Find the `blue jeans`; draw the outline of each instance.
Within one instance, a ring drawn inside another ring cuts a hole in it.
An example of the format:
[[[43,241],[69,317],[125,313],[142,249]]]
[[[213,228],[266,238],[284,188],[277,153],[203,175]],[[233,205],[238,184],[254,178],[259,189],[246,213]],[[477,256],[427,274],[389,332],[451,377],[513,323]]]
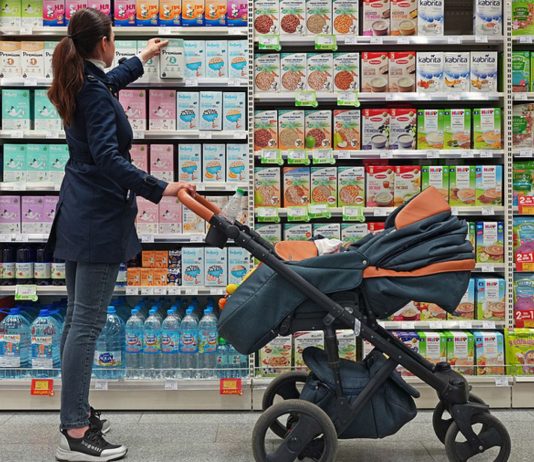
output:
[[[66,279],[68,302],[61,345],[62,375],[61,402],[61,428],[66,429],[83,427],[89,424],[90,407],[89,402],[89,391],[96,345],[96,341],[107,319],[107,307],[111,300],[120,264],[106,264],[84,263],[68,261],[66,265]]]

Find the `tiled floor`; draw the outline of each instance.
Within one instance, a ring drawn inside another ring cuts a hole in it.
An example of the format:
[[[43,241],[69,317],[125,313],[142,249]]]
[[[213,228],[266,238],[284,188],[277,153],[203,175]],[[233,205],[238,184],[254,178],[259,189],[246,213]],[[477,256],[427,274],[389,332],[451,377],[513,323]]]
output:
[[[125,461],[130,462],[253,462],[250,439],[253,426],[259,414],[249,413],[145,413],[105,413],[105,417],[110,419],[113,427],[109,437],[110,441],[126,444],[129,448],[129,453]],[[353,440],[340,442],[337,462],[447,462],[444,450],[433,434],[430,413],[422,411],[416,419],[394,436],[378,441]],[[29,462],[52,461],[57,439],[58,416],[52,413],[0,413],[0,462]],[[511,462],[534,462],[534,411],[494,411],[495,415],[505,423],[512,437],[513,443]],[[477,459],[476,462],[489,462],[487,458]]]

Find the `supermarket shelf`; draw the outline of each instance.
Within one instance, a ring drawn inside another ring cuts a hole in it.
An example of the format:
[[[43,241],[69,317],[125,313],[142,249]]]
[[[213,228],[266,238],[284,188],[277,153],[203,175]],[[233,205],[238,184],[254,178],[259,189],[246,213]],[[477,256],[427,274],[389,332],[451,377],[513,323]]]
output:
[[[144,243],[167,243],[171,244],[180,243],[201,243],[205,242],[205,234],[170,234],[139,234],[139,240]],[[17,234],[0,234],[0,243],[46,243],[49,235],[44,233],[40,234],[34,234],[28,233],[24,234],[15,233]]]
[[[514,157],[519,158],[523,158],[530,159],[534,158],[534,149],[532,148],[514,148],[513,153]]]
[[[516,36],[512,37],[512,39],[513,43],[528,44],[534,43],[534,36],[532,35],[523,35],[521,36]]]
[[[210,287],[198,286],[194,287],[178,286],[162,286],[140,287],[128,287],[115,288],[114,296],[123,295],[152,295],[165,296],[165,295],[174,296],[212,295],[210,296],[225,295],[225,287]],[[67,296],[66,286],[37,286],[36,292],[38,296]],[[13,296],[15,293],[15,286],[0,286],[0,296]]]
[[[417,329],[428,330],[459,329],[463,330],[468,329],[482,329],[486,330],[501,329],[506,328],[506,322],[504,321],[463,320],[444,320],[440,321],[378,321],[385,328],[389,330],[412,330]]]
[[[506,268],[506,264],[504,263],[477,263],[474,271],[476,272],[489,273],[495,273],[495,272],[499,273],[504,272]]]

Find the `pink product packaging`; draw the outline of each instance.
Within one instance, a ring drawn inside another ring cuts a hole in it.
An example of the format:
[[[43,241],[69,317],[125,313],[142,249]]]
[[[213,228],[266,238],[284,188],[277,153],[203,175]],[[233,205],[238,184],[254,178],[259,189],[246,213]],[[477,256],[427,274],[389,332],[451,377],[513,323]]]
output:
[[[114,22],[115,26],[136,26],[136,5],[135,0],[114,0]]]
[[[227,3],[227,14],[226,12],[227,25],[232,27],[242,27],[247,26],[248,12],[248,2],[245,0],[228,0]]]
[[[75,12],[81,9],[87,8],[87,0],[65,0],[65,16],[66,24],[68,24],[71,18]]]
[[[157,178],[167,182],[171,182],[174,181],[174,146],[171,144],[152,144],[150,147],[150,173]]]
[[[44,215],[44,201],[42,196],[22,196],[21,201],[21,233],[43,233]]]
[[[111,14],[111,4],[110,0],[87,0],[87,6],[94,9],[98,10],[105,14],[106,16],[110,16]]]
[[[120,91],[119,95],[119,100],[123,108],[133,130],[146,130],[146,91],[143,89],[128,89]]]
[[[137,201],[138,211],[136,221],[136,226],[138,234],[156,234],[158,231],[158,205],[151,202],[141,197],[137,197]]]
[[[160,234],[178,234],[182,233],[182,205],[178,202],[176,197],[168,196],[164,196],[161,200],[158,206],[159,210],[159,219],[158,230]]]
[[[0,195],[0,233],[20,233],[21,229],[21,206],[20,202],[21,200],[20,196]]]
[[[169,90],[151,89],[149,92],[149,130],[176,130],[176,90]]]
[[[65,15],[65,5],[64,0],[43,0],[43,26],[66,26]]]
[[[58,196],[43,196],[43,230],[42,232],[46,234],[50,233],[53,221],[55,217],[56,209],[59,198]]]
[[[149,171],[148,162],[148,145],[144,144],[136,144],[131,146],[130,153],[133,165],[143,171],[147,172]]]

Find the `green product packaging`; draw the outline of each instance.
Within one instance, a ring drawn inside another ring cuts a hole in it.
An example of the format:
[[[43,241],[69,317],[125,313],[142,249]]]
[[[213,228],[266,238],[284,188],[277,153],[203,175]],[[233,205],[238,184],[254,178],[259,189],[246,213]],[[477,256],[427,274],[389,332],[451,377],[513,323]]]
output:
[[[530,375],[534,375],[534,329],[511,329],[505,331],[506,358],[507,370],[507,374],[517,376]]]
[[[429,166],[422,166],[422,191],[431,186],[436,188],[448,203],[449,201],[449,166],[444,166],[433,165]]]
[[[444,149],[444,111],[436,109],[426,110],[420,109],[417,113],[417,148],[421,150],[428,149]]]
[[[513,51],[512,56],[512,80],[513,92],[525,92],[529,91],[530,85],[531,63],[530,51]]]
[[[532,6],[532,1],[524,0],[512,0],[512,34],[516,36],[525,35],[534,35],[534,17],[531,10]]]
[[[473,149],[502,149],[502,112],[501,108],[477,108],[473,110]]]
[[[449,202],[451,206],[466,206],[475,205],[476,171],[476,166],[450,166],[449,185],[449,194],[450,198]]]
[[[460,331],[450,331],[445,333],[447,345],[447,360],[452,367],[457,371],[465,375],[473,375],[475,359],[474,354],[475,345],[473,333]]]
[[[444,112],[444,149],[460,149],[465,150],[471,148],[471,109],[446,109]]]
[[[435,364],[447,361],[447,347],[446,338],[441,332],[422,331],[418,333],[419,339],[419,353],[427,360]]]

